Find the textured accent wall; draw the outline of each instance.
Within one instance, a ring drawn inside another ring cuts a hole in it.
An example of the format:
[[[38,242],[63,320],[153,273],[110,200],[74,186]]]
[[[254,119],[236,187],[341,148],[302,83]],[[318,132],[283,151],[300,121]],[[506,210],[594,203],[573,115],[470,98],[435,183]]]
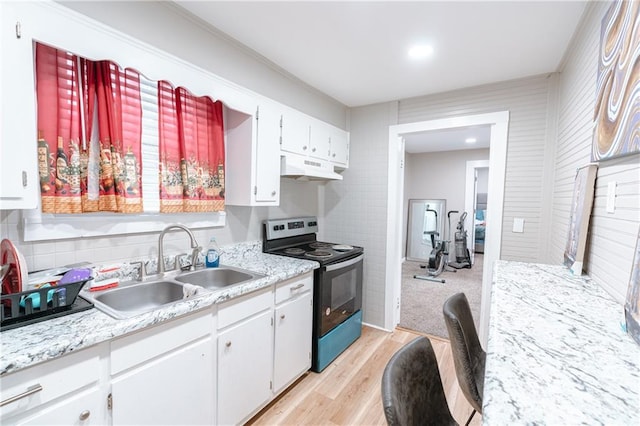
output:
[[[399,124],[508,110],[510,114],[506,169],[501,259],[531,262],[541,262],[546,260],[546,240],[550,224],[550,215],[546,214],[551,201],[551,191],[550,180],[545,178],[552,172],[550,168],[552,152],[548,142],[548,114],[553,78],[548,76],[537,76],[529,78],[482,86],[400,101],[399,108]],[[524,233],[512,233],[513,218],[525,218]]]
[[[566,243],[570,206],[576,169],[589,163],[592,140],[593,119],[596,94],[596,81],[601,20],[611,3],[593,2],[588,5],[584,18],[568,51],[559,81],[558,104],[558,136],[555,159],[554,197],[550,253],[552,263],[561,263]],[[633,253],[640,223],[640,156],[633,156],[599,163],[595,195],[585,259],[585,272],[615,297],[620,303],[624,302],[630,275]],[[616,209],[614,213],[606,213],[607,185],[614,180],[617,185]]]

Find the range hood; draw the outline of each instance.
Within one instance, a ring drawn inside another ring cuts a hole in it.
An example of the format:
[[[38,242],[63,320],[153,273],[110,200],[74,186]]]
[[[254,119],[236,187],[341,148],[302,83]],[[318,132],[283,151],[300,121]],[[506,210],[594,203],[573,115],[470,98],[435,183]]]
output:
[[[335,172],[332,164],[326,161],[315,159],[311,159],[294,154],[287,153],[281,156],[281,176],[301,180],[342,180],[343,176]]]

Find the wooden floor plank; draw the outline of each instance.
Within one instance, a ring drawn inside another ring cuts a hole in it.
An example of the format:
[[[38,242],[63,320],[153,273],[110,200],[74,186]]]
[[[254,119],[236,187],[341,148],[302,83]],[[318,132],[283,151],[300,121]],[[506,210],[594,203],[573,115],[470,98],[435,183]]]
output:
[[[381,380],[383,371],[388,361],[394,353],[404,345],[420,335],[409,330],[397,329],[392,333],[369,327],[363,327],[362,336],[321,373],[310,372],[293,385],[277,399],[250,420],[247,424],[256,425],[386,425],[381,400]],[[460,424],[464,424],[473,410],[458,387],[450,347],[448,340],[428,335],[431,340],[438,362],[444,389],[451,412]],[[470,424],[476,426],[482,423],[480,414],[476,414]]]

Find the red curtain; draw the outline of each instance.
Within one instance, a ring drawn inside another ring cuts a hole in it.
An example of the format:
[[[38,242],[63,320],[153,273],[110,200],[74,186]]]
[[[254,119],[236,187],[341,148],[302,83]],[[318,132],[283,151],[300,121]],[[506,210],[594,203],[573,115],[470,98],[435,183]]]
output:
[[[100,210],[129,213],[142,212],[141,169],[141,129],[142,115],[139,74],[132,70],[122,70],[114,63],[107,61],[96,62],[83,59],[64,51],[36,43],[36,87],[38,106],[38,153],[42,203],[42,211],[46,213],[80,213]],[[96,178],[100,180],[99,194],[92,198],[88,192],[90,176],[89,168],[91,147],[95,143],[100,145],[97,162],[99,169]],[[95,108],[100,140],[92,140]]]
[[[100,185],[99,210],[132,213],[143,212],[140,163],[141,155],[141,138],[142,114],[139,73],[129,69],[121,70],[115,63],[108,61],[87,61],[88,106],[95,104],[90,100],[95,98],[97,102],[100,161]]]
[[[38,163],[42,201],[42,211],[46,213],[82,213],[81,180],[81,155],[87,154],[82,152],[81,135],[81,116],[78,67],[78,58],[70,53],[37,43],[36,48],[36,82],[38,125]]]
[[[208,97],[196,97],[184,88],[174,89],[166,80],[158,83],[160,151],[160,212],[206,212],[224,210],[224,136],[222,103],[213,101]]]

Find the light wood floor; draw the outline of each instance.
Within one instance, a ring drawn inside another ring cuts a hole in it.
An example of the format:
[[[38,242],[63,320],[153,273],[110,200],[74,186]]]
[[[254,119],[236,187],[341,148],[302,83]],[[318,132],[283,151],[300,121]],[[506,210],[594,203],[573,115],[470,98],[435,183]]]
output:
[[[380,390],[382,373],[388,361],[395,352],[405,344],[416,338],[419,334],[409,330],[397,329],[392,333],[364,326],[362,336],[321,373],[310,372],[293,385],[278,398],[254,417],[248,424],[255,425],[385,425],[386,421],[383,413]],[[450,410],[458,422],[464,425],[472,410],[458,386],[448,339],[428,336],[431,340],[437,357],[442,380]],[[481,425],[481,417],[477,412],[470,425]]]

